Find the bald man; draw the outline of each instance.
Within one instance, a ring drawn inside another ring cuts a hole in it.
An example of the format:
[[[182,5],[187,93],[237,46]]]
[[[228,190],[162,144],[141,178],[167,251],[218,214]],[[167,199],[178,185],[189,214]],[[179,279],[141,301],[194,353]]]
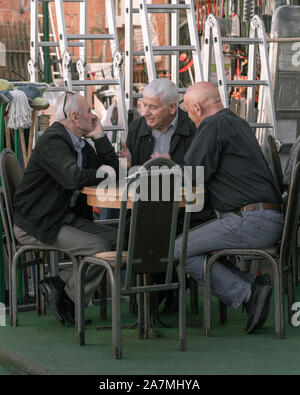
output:
[[[283,215],[281,211],[281,196],[267,163],[249,124],[229,110],[223,107],[218,89],[208,82],[200,82],[190,87],[184,97],[184,104],[190,118],[195,122],[197,129],[194,139],[184,158],[185,166],[204,166],[204,181],[210,203],[218,217],[189,231],[186,264],[186,270],[197,280],[202,279],[204,256],[207,252],[227,248],[263,248],[273,245],[281,238],[283,225]],[[272,289],[269,275],[258,276],[241,271],[229,263],[215,262],[212,268],[212,293],[226,304],[236,308],[244,304],[248,317],[246,328],[246,333],[252,333],[263,325],[268,315]],[[180,257],[181,237],[176,240],[176,256]]]

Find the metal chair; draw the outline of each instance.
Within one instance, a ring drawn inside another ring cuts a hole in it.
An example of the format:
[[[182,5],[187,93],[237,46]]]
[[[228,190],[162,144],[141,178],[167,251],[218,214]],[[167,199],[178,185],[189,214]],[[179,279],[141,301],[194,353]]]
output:
[[[8,252],[9,274],[9,293],[10,315],[11,326],[18,326],[17,287],[18,289],[17,272],[19,268],[24,268],[35,265],[37,266],[36,285],[36,308],[38,316],[46,313],[44,297],[40,294],[37,284],[44,276],[44,256],[40,257],[40,252],[46,253],[48,251],[60,251],[50,246],[46,245],[36,246],[38,245],[20,245],[14,236],[13,227],[13,198],[16,190],[22,179],[23,171],[15,154],[9,149],[4,149],[0,155],[0,173],[2,184],[4,198],[0,200],[0,209],[5,233]],[[34,259],[23,263],[18,261],[22,254],[30,251],[34,252]],[[77,259],[73,258],[74,265],[78,265]]]
[[[120,308],[122,295],[138,294],[138,321],[140,337],[147,338],[149,318],[148,293],[175,289],[179,289],[179,335],[180,351],[186,350],[185,316],[185,255],[190,217],[190,212],[186,211],[185,215],[182,253],[181,258],[177,266],[178,274],[178,282],[172,282],[172,273],[174,265],[174,250],[179,202],[175,197],[175,192],[182,181],[182,176],[179,167],[176,172],[172,169],[142,170],[129,178],[121,202],[120,219],[118,233],[117,248],[116,252],[104,252],[100,258],[90,257],[83,258],[79,266],[77,287],[78,291],[77,311],[78,323],[78,341],[81,346],[85,343],[84,320],[84,299],[83,288],[85,272],[89,264],[96,264],[104,267],[107,271],[110,281],[112,293],[112,334],[113,358],[122,358],[121,331],[121,315]],[[130,187],[135,189],[133,196],[128,251],[123,251],[125,231],[127,206]],[[161,284],[151,284],[151,273],[161,273],[165,273],[165,282]],[[151,183],[157,180],[159,193],[154,200],[148,199],[156,190]],[[170,194],[166,200],[163,187],[169,183],[170,187]],[[121,282],[121,268],[126,270],[124,283]],[[144,303],[144,315],[142,315],[142,296],[145,292]],[[145,197],[142,191],[148,190]],[[152,161],[152,166],[159,162]]]
[[[283,294],[288,293],[288,300],[289,318],[291,318],[292,311],[291,307],[295,300],[295,281],[293,273],[295,262],[295,246],[297,227],[300,209],[300,162],[297,162],[294,167],[289,192],[283,232],[281,242],[277,245],[262,249],[226,249],[214,252],[207,255],[207,263],[204,272],[204,327],[206,336],[212,336],[211,311],[211,268],[214,262],[221,256],[244,256],[261,257],[265,259],[272,265],[274,273],[275,309],[275,335],[277,339],[284,339],[284,311]]]
[[[283,173],[280,158],[274,137],[270,134],[269,134],[265,137],[265,141],[262,147],[262,150],[270,167],[273,174],[274,178],[281,193],[283,193]]]

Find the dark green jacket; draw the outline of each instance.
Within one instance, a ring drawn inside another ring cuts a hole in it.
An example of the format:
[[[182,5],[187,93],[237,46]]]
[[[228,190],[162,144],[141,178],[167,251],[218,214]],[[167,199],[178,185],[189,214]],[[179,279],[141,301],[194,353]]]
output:
[[[151,130],[147,125],[145,117],[140,117],[132,122],[129,127],[129,131],[126,143],[132,157],[132,166],[141,165],[150,159],[154,148],[154,139]],[[173,161],[178,164],[183,164],[183,158],[190,145],[196,130],[195,124],[193,123],[185,112],[180,109],[178,111],[178,121],[176,129],[171,140],[169,153]]]
[[[103,164],[113,166],[118,172],[118,159],[112,146],[106,136],[94,141],[95,149],[87,142],[82,151],[82,168],[78,168],[77,161],[77,154],[70,137],[62,124],[55,122],[45,131],[43,135],[39,138],[24,174],[23,179],[15,194],[14,201],[14,223],[22,229],[42,242],[50,244],[54,242],[63,223],[64,218],[70,207],[70,200],[75,190],[79,190],[86,186],[96,185],[102,180],[96,176],[97,169]],[[92,219],[92,208],[87,206],[85,196],[80,195],[76,203],[75,214],[82,217]]]

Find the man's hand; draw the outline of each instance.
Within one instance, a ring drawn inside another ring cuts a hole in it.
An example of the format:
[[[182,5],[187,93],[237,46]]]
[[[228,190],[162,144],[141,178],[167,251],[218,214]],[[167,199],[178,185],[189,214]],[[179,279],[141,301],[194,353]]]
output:
[[[126,158],[127,162],[127,168],[130,168],[132,163],[132,159],[131,154],[125,142],[122,142],[122,150],[118,152],[118,157],[121,158]]]
[[[150,156],[152,157],[150,158],[154,158],[152,159],[162,157],[169,159],[171,159],[171,156],[169,154],[165,153],[160,153],[156,152]]]
[[[95,117],[92,121],[94,125],[93,129],[88,133],[85,136],[86,138],[97,139],[103,136],[104,133],[100,119],[96,116]]]

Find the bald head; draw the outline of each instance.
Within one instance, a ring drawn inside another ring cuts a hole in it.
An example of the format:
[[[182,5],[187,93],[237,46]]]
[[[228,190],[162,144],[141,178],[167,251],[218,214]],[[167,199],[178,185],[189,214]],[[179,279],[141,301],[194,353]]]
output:
[[[197,127],[198,127],[202,120],[209,116],[214,114],[224,108],[220,97],[219,90],[212,84],[208,82],[198,82],[188,88],[185,94],[184,99],[184,103],[185,107],[188,112],[190,117],[195,123]]]

